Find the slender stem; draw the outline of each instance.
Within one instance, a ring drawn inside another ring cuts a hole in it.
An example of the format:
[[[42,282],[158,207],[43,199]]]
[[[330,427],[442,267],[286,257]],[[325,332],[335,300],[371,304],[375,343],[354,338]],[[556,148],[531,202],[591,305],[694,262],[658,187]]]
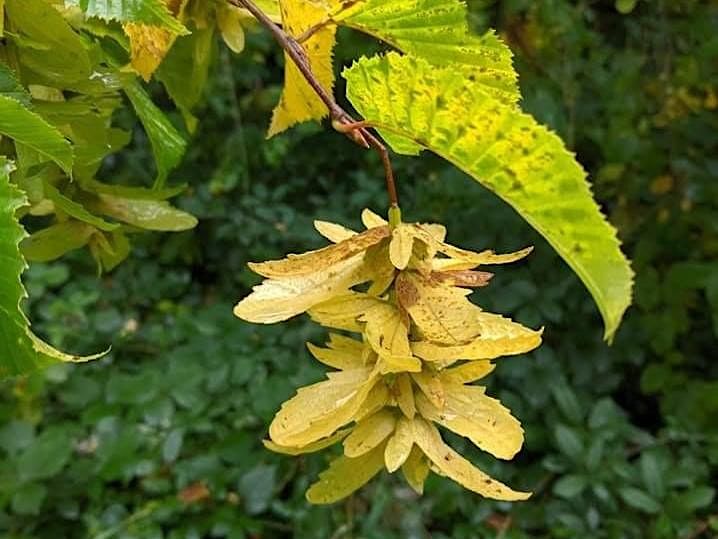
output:
[[[398,198],[393,170],[389,153],[385,145],[373,134],[369,130],[365,122],[356,120],[337,103],[332,96],[322,85],[313,73],[306,52],[299,41],[288,34],[268,17],[252,0],[227,0],[234,6],[247,9],[263,26],[267,28],[297,67],[307,82],[328,109],[336,129],[342,132],[359,145],[372,148],[379,154],[384,168],[388,196],[391,207],[399,207]],[[307,39],[311,36],[301,36],[300,40]]]

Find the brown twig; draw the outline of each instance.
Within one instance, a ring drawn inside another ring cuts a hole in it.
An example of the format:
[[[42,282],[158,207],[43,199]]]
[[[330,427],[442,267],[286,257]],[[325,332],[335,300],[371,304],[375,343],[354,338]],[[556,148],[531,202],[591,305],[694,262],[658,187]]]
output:
[[[306,53],[302,45],[297,38],[292,37],[276,24],[251,0],[227,0],[230,4],[248,10],[263,26],[267,28],[297,67],[305,79],[328,109],[336,130],[345,134],[356,143],[367,148],[372,148],[379,154],[384,168],[388,196],[391,207],[398,207],[398,198],[390,156],[386,146],[373,134],[368,129],[368,124],[364,121],[357,121],[339,105],[335,101],[332,95],[322,86],[313,73]],[[302,40],[312,36],[301,36]]]

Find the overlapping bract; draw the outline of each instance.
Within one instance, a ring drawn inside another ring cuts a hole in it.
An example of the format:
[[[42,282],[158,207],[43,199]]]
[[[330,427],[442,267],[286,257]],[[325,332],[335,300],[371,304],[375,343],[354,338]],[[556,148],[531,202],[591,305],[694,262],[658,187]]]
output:
[[[354,492],[385,467],[391,473],[400,469],[409,484],[420,494],[430,469],[484,496],[502,500],[524,500],[531,494],[514,490],[484,474],[442,440],[437,425],[457,433],[500,459],[512,459],[524,442],[521,425],[500,402],[486,395],[484,387],[471,384],[493,371],[492,358],[527,352],[541,344],[541,332],[531,330],[498,315],[487,313],[467,299],[473,288],[486,286],[493,275],[475,269],[483,265],[507,263],[524,258],[531,249],[501,256],[489,251],[476,253],[445,244],[446,229],[440,225],[399,223],[392,225],[366,209],[362,216],[367,231],[357,233],[334,223],[316,222],[317,231],[334,243],[326,248],[273,261],[250,265],[253,270],[267,279],[235,307],[235,314],[244,320],[261,323],[276,323],[306,311],[320,325],[331,329],[362,334],[361,340],[339,333],[331,333],[326,347],[307,345],[314,358],[336,371],[328,373],[328,379],[299,390],[296,396],[284,404],[269,428],[268,449],[291,455],[318,451],[343,440],[343,452],[306,493],[313,503],[333,503]]]

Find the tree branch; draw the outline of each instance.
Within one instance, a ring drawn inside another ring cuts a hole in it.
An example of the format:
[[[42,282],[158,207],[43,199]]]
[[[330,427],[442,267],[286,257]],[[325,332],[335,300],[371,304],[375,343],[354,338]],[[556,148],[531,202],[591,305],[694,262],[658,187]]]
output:
[[[356,120],[337,103],[332,96],[321,84],[314,75],[307,55],[301,43],[295,38],[288,34],[268,17],[252,0],[227,0],[231,5],[248,10],[273,36],[297,67],[307,82],[325,105],[329,111],[334,128],[365,148],[372,148],[379,154],[384,168],[387,192],[391,207],[398,207],[398,198],[390,156],[386,146],[373,134],[369,130],[366,122]]]

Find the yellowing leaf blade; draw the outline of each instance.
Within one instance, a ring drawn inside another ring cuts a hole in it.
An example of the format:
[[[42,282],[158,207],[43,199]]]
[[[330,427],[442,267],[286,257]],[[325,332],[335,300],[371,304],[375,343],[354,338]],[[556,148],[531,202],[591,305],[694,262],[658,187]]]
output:
[[[593,199],[585,173],[557,136],[538,124],[532,117],[498,101],[451,67],[440,69],[424,60],[391,53],[385,56],[363,59],[344,72],[348,85],[348,97],[364,118],[386,133],[409,139],[447,159],[505,200],[538,231],[542,234],[579,276],[593,296],[604,319],[606,338],[611,340],[631,299],[633,273],[627,260],[620,250],[615,229],[607,222]],[[415,97],[407,101],[407,94]]]

